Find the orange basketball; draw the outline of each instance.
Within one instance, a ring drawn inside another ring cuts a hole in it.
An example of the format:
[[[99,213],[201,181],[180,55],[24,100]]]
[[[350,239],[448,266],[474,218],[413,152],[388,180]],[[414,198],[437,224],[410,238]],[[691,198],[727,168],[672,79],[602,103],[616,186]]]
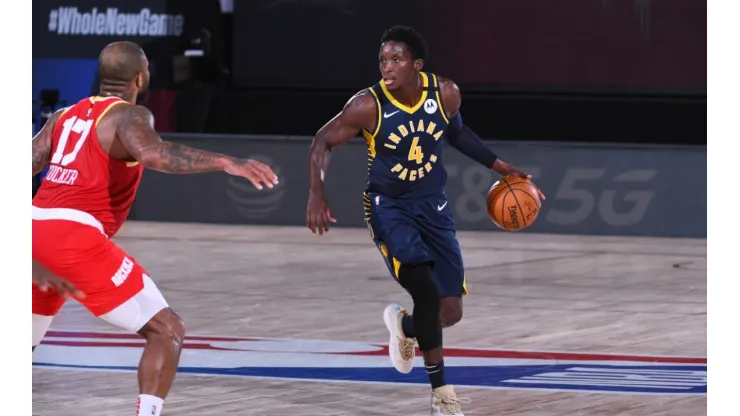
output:
[[[508,231],[519,231],[527,228],[535,221],[540,211],[541,205],[537,189],[530,180],[517,177],[511,177],[507,176],[494,183],[488,192],[487,203],[488,213],[492,221],[499,227]]]

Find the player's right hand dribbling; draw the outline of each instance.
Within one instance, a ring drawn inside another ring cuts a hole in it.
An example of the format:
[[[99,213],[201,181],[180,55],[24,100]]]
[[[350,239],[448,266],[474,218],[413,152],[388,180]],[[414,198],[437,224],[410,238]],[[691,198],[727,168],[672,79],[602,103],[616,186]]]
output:
[[[233,159],[224,170],[228,174],[245,178],[251,182],[259,190],[263,190],[263,184],[270,188],[272,188],[279,183],[277,176],[270,167],[263,163],[250,159]]]
[[[329,223],[335,223],[336,221],[331,215],[331,213],[325,198],[322,196],[311,193],[308,202],[306,218],[306,223],[311,232],[315,234],[322,235],[329,231]]]
[[[511,164],[503,161],[501,159],[497,159],[492,169],[503,176],[512,176],[530,180],[531,182],[532,175],[526,173],[518,169]],[[546,198],[543,192],[535,184],[540,200],[544,201]]]

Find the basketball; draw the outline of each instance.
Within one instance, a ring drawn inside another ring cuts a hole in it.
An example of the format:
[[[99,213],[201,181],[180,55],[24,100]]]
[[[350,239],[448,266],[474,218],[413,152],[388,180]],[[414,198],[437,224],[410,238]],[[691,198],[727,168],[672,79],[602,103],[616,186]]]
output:
[[[499,227],[508,231],[519,231],[528,228],[536,219],[540,211],[541,203],[537,189],[533,183],[528,179],[516,177],[504,177],[492,185],[489,191],[487,199],[487,206],[489,217]]]

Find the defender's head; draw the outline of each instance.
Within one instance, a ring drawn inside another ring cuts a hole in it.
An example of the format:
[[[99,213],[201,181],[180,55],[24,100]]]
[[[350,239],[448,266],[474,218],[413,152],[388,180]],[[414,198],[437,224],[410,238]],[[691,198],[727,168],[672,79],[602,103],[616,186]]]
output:
[[[425,39],[413,28],[405,26],[395,26],[385,31],[381,39],[381,45],[379,57],[379,65],[384,84],[388,90],[394,90],[406,85],[413,85],[424,65],[424,61],[427,57],[427,47]]]
[[[102,50],[99,56],[99,67],[98,67],[101,84],[110,87],[128,92],[134,92],[136,99],[136,103],[144,103],[148,97],[150,76],[148,68],[149,64],[144,52],[137,44],[130,42],[123,41],[111,43]]]

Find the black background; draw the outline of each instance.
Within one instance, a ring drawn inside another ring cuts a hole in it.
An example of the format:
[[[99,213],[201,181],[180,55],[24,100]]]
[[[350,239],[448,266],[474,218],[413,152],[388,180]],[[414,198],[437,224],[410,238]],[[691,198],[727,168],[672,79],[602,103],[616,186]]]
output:
[[[143,45],[154,67],[152,88],[176,91],[177,131],[194,132],[313,135],[325,122],[332,118],[355,92],[378,81],[377,55],[381,33],[392,24],[414,25],[427,39],[431,51],[425,69],[453,79],[462,88],[464,121],[484,139],[511,140],[706,144],[706,1],[694,0],[571,0],[559,2],[548,0],[463,0],[453,3],[441,0],[271,0],[235,1],[233,16],[221,15],[218,0],[167,1],[161,0],[107,0],[102,3],[91,0],[45,0],[33,2],[33,58],[96,58],[101,47],[119,38],[103,36],[58,36],[48,32],[48,15],[51,7],[76,5],[81,9],[115,7],[132,13],[148,6],[153,12],[182,13],[185,17],[185,35],[181,38],[129,38]],[[172,57],[182,54],[189,36],[204,27],[212,33],[214,57],[225,75],[219,79],[194,79],[180,84],[172,82]]]
[[[236,84],[244,86],[286,86],[310,88],[360,88],[378,79],[377,54],[381,32],[395,24],[412,25],[426,37],[431,52],[426,68],[453,79],[468,90],[499,88],[551,91],[596,91],[630,93],[700,94],[706,91],[706,2],[699,0],[647,0],[627,1],[605,0],[464,0],[453,2],[445,0],[306,0],[256,0],[234,2],[234,72]]]

